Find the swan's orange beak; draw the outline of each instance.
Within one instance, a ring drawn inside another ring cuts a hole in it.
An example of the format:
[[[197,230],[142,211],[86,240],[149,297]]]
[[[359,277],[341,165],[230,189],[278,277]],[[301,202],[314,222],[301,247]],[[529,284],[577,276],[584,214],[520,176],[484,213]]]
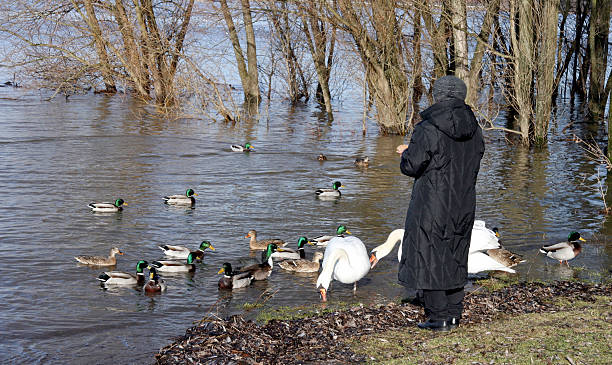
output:
[[[377,258],[375,254],[376,253],[372,253],[369,260],[370,260],[371,268],[372,270],[375,267],[379,260]]]
[[[326,289],[324,288],[320,288],[319,290],[322,302],[327,302],[326,291]]]

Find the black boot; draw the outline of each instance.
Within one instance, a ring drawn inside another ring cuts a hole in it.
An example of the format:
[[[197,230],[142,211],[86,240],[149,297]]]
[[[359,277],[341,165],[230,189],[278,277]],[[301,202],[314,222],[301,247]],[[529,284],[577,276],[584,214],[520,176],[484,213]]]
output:
[[[453,329],[458,327],[460,322],[460,318],[458,317],[450,317],[447,321],[447,327],[448,325],[449,329]]]
[[[418,327],[422,329],[426,329],[436,331],[449,331],[449,328],[446,320],[442,320],[436,321],[429,319],[426,322],[418,323]]]

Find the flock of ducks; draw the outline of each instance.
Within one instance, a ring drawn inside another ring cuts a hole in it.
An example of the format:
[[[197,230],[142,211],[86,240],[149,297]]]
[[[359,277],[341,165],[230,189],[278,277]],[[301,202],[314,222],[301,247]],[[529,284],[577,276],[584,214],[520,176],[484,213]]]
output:
[[[228,262],[224,262],[218,273],[223,275],[218,282],[219,289],[235,289],[249,286],[254,281],[269,279],[273,271],[274,261],[279,261],[279,267],[285,271],[308,273],[319,273],[316,284],[322,300],[327,302],[327,293],[333,280],[346,284],[353,284],[353,292],[357,287],[357,282],[376,266],[379,261],[390,253],[399,241],[398,261],[401,261],[404,228],[393,230],[388,236],[385,242],[368,252],[363,242],[349,232],[346,226],[340,224],[334,234],[313,238],[299,237],[296,249],[290,249],[282,239],[258,239],[256,230],[250,230],[245,237],[250,239],[248,247],[252,250],[261,250],[261,262],[253,265],[235,268]],[[183,246],[167,245],[159,246],[168,260],[159,260],[148,262],[144,260],[137,261],[135,274],[116,271],[103,272],[98,278],[104,286],[137,286],[147,293],[156,293],[164,291],[167,287],[157,272],[180,273],[187,273],[196,271],[195,260],[202,260],[206,249],[215,250],[212,244],[205,240],[194,250]],[[473,226],[468,258],[468,273],[473,274],[488,271],[503,271],[515,274],[513,267],[526,260],[504,248],[499,239],[499,232],[497,228],[489,229],[482,220],[476,220]],[[585,241],[578,232],[570,232],[567,241],[543,247],[538,251],[551,258],[566,263],[580,253],[581,249],[580,241]],[[97,266],[116,266],[116,254],[124,255],[117,247],[112,247],[108,257],[82,255],[74,258],[81,264]],[[192,189],[187,189],[185,194],[163,196],[164,204],[182,206],[195,206],[197,193]],[[117,199],[113,202],[89,203],[91,211],[109,213],[122,211],[124,206],[129,205],[122,199]],[[337,198],[341,196],[340,188],[344,187],[340,181],[334,181],[331,188],[323,188],[315,190],[315,195],[320,198]],[[249,142],[244,145],[231,145],[231,150],[238,152],[250,152],[255,150]],[[306,245],[325,249],[324,252],[316,251],[311,260],[306,259],[305,249]],[[355,166],[367,167],[370,160],[366,157],[355,160]],[[145,281],[144,270],[149,269],[149,280]],[[322,161],[327,159],[323,154],[317,158]]]

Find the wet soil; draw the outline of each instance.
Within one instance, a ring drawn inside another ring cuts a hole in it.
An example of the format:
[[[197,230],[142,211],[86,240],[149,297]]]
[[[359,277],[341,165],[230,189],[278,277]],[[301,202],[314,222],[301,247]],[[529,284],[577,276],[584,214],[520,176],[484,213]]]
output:
[[[175,339],[173,343],[161,349],[155,356],[156,364],[284,364],[319,363],[331,364],[367,362],[368,356],[354,353],[344,341],[355,337],[392,330],[415,328],[418,322],[424,319],[422,308],[411,304],[389,304],[376,306],[359,306],[310,318],[294,320],[272,320],[264,324],[248,321],[239,316],[232,316],[223,320],[213,319],[205,321],[187,330],[185,335]],[[612,296],[612,285],[598,285],[565,281],[552,283],[518,283],[490,293],[481,289],[466,295],[462,326],[493,321],[500,315],[551,312],[559,310],[554,299],[566,298],[570,301],[576,300],[593,302],[596,296]]]

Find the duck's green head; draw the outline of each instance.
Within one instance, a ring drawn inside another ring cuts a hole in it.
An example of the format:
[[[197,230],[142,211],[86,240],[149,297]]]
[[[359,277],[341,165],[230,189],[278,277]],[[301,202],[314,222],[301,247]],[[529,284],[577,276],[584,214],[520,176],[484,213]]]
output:
[[[148,267],[148,262],[144,260],[139,260],[136,266],[136,272],[139,273],[143,273],[143,270]]]
[[[264,262],[268,260],[273,253],[278,249],[278,246],[276,244],[270,243],[268,245],[264,255]]]
[[[332,186],[334,190],[338,190],[339,188],[344,187],[341,183],[340,181],[335,181]]]
[[[128,205],[123,199],[119,198],[120,199],[116,199],[114,205],[117,207],[121,207],[123,205],[127,206]]]
[[[305,237],[303,236],[298,239],[298,249],[302,249],[303,248],[305,244],[313,244]]]
[[[232,267],[230,263],[226,262],[224,264],[223,262],[222,268],[218,271],[218,275],[219,274],[225,273],[225,275],[231,276],[232,272]]]
[[[343,225],[341,225],[337,227],[337,235],[343,235],[344,233],[351,234],[351,232]]]
[[[193,264],[197,257],[195,253],[194,252],[190,252],[187,257],[187,264]]]
[[[579,232],[573,231],[568,236],[568,242],[572,242],[580,240],[581,241],[587,241],[583,238],[582,238]]]
[[[246,150],[250,150],[254,148],[253,147],[249,142],[247,142],[244,147]]]
[[[209,248],[214,251],[215,249],[209,241],[205,240],[203,241],[202,241],[199,247],[199,249],[203,251],[204,250],[208,248]]]
[[[194,190],[190,188],[186,190],[186,196],[188,197],[197,196],[197,195],[194,191]]]

